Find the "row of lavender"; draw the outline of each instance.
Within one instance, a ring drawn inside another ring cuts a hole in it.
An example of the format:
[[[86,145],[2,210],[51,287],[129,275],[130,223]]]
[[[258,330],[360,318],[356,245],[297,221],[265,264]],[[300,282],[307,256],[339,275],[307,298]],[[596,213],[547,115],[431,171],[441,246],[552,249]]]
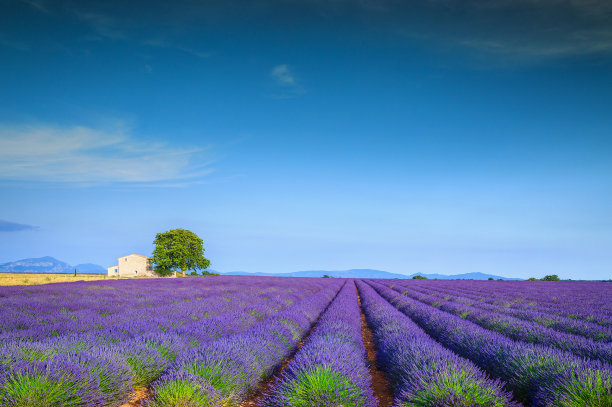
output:
[[[258,295],[257,301],[249,301],[254,306],[263,302],[265,308],[274,302],[279,306],[286,306],[304,293],[296,292],[290,281],[279,281],[272,283],[260,280],[250,280],[246,287],[237,283],[235,278],[219,277],[212,280],[196,281],[192,279],[167,281],[151,280],[128,281],[124,280],[93,283],[69,283],[30,287],[12,287],[0,290],[0,341],[23,340],[33,341],[53,337],[92,332],[116,335],[118,331],[124,336],[134,336],[146,332],[163,332],[174,331],[178,334],[189,335],[189,328],[213,316],[231,312],[244,306],[254,293]],[[253,313],[260,312],[254,307]]]
[[[506,389],[512,391],[516,399],[533,406],[612,406],[612,369],[609,363],[582,358],[568,352],[546,346],[513,340],[501,334],[484,328],[470,321],[404,295],[388,286],[395,286],[398,282],[367,282],[384,298],[421,327],[425,332],[442,345],[456,354],[469,360],[492,377],[503,381]],[[483,405],[504,405],[492,403]],[[379,345],[382,351],[385,346]]]
[[[363,310],[374,335],[378,350],[377,359],[393,386],[395,406],[488,406],[505,407],[520,405],[511,399],[511,394],[503,390],[503,383],[491,379],[474,364],[445,348],[429,336],[409,318],[394,307],[366,283],[360,281],[358,285],[361,296]]]
[[[267,379],[296,348],[331,301],[335,297],[343,283],[336,280],[319,292],[244,332],[212,342],[181,355],[162,377],[151,385],[152,400],[147,404],[151,407],[218,406],[234,406],[244,400],[263,380]]]
[[[562,332],[539,324],[535,322],[521,319],[491,310],[487,310],[455,301],[448,295],[443,297],[428,290],[419,290],[406,285],[394,287],[404,295],[470,321],[487,329],[501,333],[514,340],[545,345],[564,350],[585,358],[595,359],[610,363],[612,362],[612,345],[608,343],[595,341],[586,337]]]
[[[516,300],[511,302],[504,301],[495,297],[487,299],[486,297],[468,293],[461,290],[448,287],[430,284],[423,284],[417,283],[409,285],[412,289],[424,293],[438,295],[446,300],[451,300],[463,304],[533,322],[543,326],[549,327],[558,331],[586,337],[598,341],[607,343],[612,342],[612,328],[593,322],[552,314],[548,312],[541,311],[532,307],[528,309],[521,309],[512,307]],[[602,284],[603,287],[608,287],[612,293],[612,286]],[[568,309],[573,305],[567,304]],[[492,290],[493,294],[498,290]],[[491,295],[490,291],[487,295]],[[612,301],[612,297],[608,300]]]
[[[512,282],[464,281],[435,281],[424,281],[420,282],[410,281],[416,285],[422,285],[426,287],[434,287],[459,294],[475,300],[516,310],[538,311],[549,314],[592,323],[607,327],[612,327],[612,285],[593,282]]]
[[[289,363],[280,380],[263,401],[262,405],[266,407],[308,406],[329,407],[345,406],[349,407],[375,407],[377,403],[373,396],[371,378],[369,372],[365,348],[361,332],[361,315],[355,283],[349,280],[332,303],[319,320],[313,332],[293,360]]]
[[[117,406],[126,401],[134,387],[152,384],[148,406],[230,406],[239,404],[289,356],[320,316],[316,328],[262,404],[267,407],[319,405],[323,406],[374,407],[361,331],[360,311],[354,282],[333,280],[245,279],[219,278],[212,286],[209,279],[166,280],[137,289],[136,282],[91,283],[61,287],[0,291],[0,316],[26,317],[18,324],[0,319],[6,340],[0,347],[0,406]],[[460,295],[452,306],[470,307],[468,315],[452,315],[454,308],[438,309],[452,301],[444,286],[372,281],[358,282],[364,312],[374,332],[380,363],[393,383],[396,406],[480,405],[485,406],[517,406],[512,397],[533,406],[612,406],[612,376],[609,363],[587,360],[551,347],[517,342],[497,333],[470,322],[469,314],[482,315],[481,309],[464,303]],[[159,318],[150,316],[156,302],[161,303]],[[89,307],[94,324],[82,314],[81,307]],[[115,307],[101,299],[101,292],[121,306]],[[36,324],[53,328],[38,331]],[[18,297],[30,296],[31,302]],[[596,344],[610,346],[604,340]],[[48,310],[41,306],[47,300]]]
[[[134,387],[146,386],[168,369],[169,365],[184,355],[205,347],[208,343],[264,323],[287,307],[313,295],[332,283],[323,280],[243,279],[221,277],[214,279],[191,279],[59,284],[41,287],[11,288],[0,293],[0,317],[3,339],[0,345],[0,405],[15,406],[114,406],[127,402]]]

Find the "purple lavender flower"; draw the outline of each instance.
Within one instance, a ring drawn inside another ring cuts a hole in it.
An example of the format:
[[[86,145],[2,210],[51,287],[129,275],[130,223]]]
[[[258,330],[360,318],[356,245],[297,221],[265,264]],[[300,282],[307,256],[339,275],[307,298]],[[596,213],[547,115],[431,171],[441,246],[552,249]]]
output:
[[[361,335],[361,315],[357,300],[357,295],[354,282],[348,281],[318,322],[312,334],[287,367],[280,381],[262,404],[267,407],[303,407],[310,406],[333,407],[339,406],[352,407],[369,407],[377,406],[371,388],[371,380]]]

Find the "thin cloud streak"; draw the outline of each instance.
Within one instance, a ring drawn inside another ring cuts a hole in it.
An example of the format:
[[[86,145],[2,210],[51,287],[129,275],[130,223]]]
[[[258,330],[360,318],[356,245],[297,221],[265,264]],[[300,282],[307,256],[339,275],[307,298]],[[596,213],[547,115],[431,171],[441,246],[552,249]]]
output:
[[[73,14],[81,21],[88,25],[101,37],[113,40],[126,39],[127,36],[124,30],[119,27],[119,24],[116,19],[102,14],[91,12],[85,12],[77,10],[73,10]]]
[[[273,68],[271,72],[271,76],[275,79],[278,84],[282,86],[295,86],[296,82],[294,76],[289,70],[288,66],[285,64],[281,64],[283,65],[278,65]]]
[[[599,54],[610,54],[612,50],[612,2],[605,0],[493,0],[489,1],[469,0],[458,2],[447,0],[429,0],[424,2],[422,12],[429,16],[433,24],[426,28],[411,28],[411,24],[404,24],[398,31],[413,39],[430,40],[449,46],[467,49],[489,56],[516,58],[523,62]],[[397,5],[397,13],[403,22],[409,21],[408,7],[400,11],[401,6]],[[437,17],[444,16],[443,20]]]
[[[378,0],[374,9],[369,1],[338,0],[333,2],[318,0],[292,0],[301,4],[314,4],[321,10],[333,10],[335,16],[342,16],[354,11],[369,26],[381,26],[417,43],[432,45],[443,49],[456,48],[478,53],[503,60],[517,58],[522,62],[612,53],[612,1],[606,0],[429,0],[418,2],[408,2],[397,0]],[[428,24],[421,23],[428,20]]]
[[[607,53],[612,51],[612,30],[584,30],[582,31],[570,32],[563,34],[566,38],[562,42],[558,39],[548,38],[543,38],[538,41],[528,41],[527,39],[511,38],[485,39],[481,37],[465,38],[457,40],[455,43],[461,46],[493,54],[520,57],[531,59],[540,59],[560,57],[567,57],[603,53]]]
[[[126,129],[119,127],[109,130],[102,130],[81,126],[66,127],[46,124],[26,126],[0,126],[0,179],[7,181],[47,182],[92,184],[103,183],[152,183],[181,181],[181,183],[200,182],[202,177],[212,171],[208,166],[211,161],[210,153],[204,148],[182,148],[161,143],[144,143],[133,138]]]
[[[280,99],[297,97],[307,92],[306,91],[296,78],[295,75],[287,64],[279,64],[281,65],[274,66],[270,72],[270,76],[274,81],[277,86],[281,88],[281,92],[273,95],[272,97]]]
[[[27,4],[34,9],[38,11],[46,14],[50,14],[51,13],[44,2],[39,0],[21,0],[22,2]]]
[[[480,53],[489,57],[516,57],[526,61],[599,54],[610,54],[612,50],[612,1],[606,0],[427,0],[419,2],[403,2],[399,0],[345,0],[325,1],[321,0],[261,1],[254,5],[233,0],[224,1],[228,10],[240,9],[249,12],[260,12],[294,4],[296,11],[308,6],[327,18],[345,19],[369,26],[379,26],[413,40]],[[146,16],[122,13],[123,8],[67,3],[62,7],[53,7],[53,14],[67,13],[85,25],[95,34],[94,40],[129,41],[142,46],[175,49],[202,58],[209,58],[211,53],[181,38],[180,33],[198,32],[199,27],[194,25],[194,18],[219,14],[227,17],[215,2],[197,4],[180,1],[172,7],[173,13],[165,13],[159,22]],[[34,10],[51,14],[51,5],[39,0],[20,0]],[[286,65],[278,65],[274,74],[282,84],[295,78]],[[6,38],[2,43],[8,47],[11,43]]]
[[[27,231],[40,229],[36,226],[35,226],[24,224],[17,223],[4,220],[0,219],[0,232],[12,232]]]

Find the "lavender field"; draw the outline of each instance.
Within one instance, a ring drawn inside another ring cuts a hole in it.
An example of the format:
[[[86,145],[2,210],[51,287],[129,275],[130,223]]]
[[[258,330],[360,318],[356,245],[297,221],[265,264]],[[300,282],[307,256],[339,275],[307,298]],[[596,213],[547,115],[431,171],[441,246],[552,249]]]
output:
[[[0,287],[0,406],[22,407],[79,406],[146,406],[155,407],[238,406],[293,407],[458,406],[612,406],[612,284],[573,282],[374,280],[218,276],[205,278],[129,280],[62,283],[39,286]]]

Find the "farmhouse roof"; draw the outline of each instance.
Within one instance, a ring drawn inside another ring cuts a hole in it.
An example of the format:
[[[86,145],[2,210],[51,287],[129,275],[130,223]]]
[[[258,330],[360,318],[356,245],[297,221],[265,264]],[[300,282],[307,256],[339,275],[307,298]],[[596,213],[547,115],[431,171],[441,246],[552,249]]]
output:
[[[149,257],[147,256],[142,255],[138,254],[128,254],[130,255],[122,256],[120,258],[132,256],[136,256],[143,257],[149,259]]]

